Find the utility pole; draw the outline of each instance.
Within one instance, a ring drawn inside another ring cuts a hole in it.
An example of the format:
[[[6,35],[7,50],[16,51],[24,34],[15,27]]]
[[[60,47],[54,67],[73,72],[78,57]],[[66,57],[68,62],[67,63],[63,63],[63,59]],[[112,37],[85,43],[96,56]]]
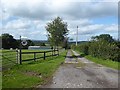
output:
[[[76,45],[77,47],[78,39],[78,25],[77,27],[76,38]]]
[[[20,64],[22,64],[22,60],[21,51],[21,35],[20,38],[20,53],[19,51],[20,59],[19,57],[20,61]]]

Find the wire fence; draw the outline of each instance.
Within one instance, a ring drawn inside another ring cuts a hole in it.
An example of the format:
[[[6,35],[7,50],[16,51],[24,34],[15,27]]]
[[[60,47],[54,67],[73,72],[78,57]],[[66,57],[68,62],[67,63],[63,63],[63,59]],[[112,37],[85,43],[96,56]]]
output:
[[[2,50],[2,55],[1,53],[2,59],[2,67],[3,71],[5,69],[11,68],[13,66],[17,64],[18,57],[17,54],[16,50]]]

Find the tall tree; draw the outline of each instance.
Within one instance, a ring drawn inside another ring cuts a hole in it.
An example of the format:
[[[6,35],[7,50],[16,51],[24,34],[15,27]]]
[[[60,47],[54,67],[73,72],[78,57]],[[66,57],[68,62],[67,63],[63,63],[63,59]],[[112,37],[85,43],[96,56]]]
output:
[[[51,45],[53,46],[57,46],[62,45],[63,42],[67,35],[68,31],[67,27],[67,23],[66,22],[62,22],[64,21],[59,17],[56,18],[51,22],[48,23],[46,27],[46,29],[48,33],[48,40],[49,40]]]
[[[102,41],[113,42],[115,40],[112,38],[113,37],[108,34],[101,34],[101,35],[93,37],[92,38],[93,40]]]
[[[12,35],[6,33],[1,35],[2,41],[2,48],[8,49],[11,48],[17,48],[18,46],[18,41],[17,43],[16,39],[14,39]]]

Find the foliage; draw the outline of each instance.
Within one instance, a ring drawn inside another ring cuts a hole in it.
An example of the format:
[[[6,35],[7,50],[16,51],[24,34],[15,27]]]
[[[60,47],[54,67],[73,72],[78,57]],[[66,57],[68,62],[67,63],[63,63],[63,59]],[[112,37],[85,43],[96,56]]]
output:
[[[68,43],[68,38],[66,37],[63,42],[62,47],[66,49],[69,49],[70,47]]]
[[[13,39],[15,38],[11,35],[7,33],[3,34],[0,36],[0,37],[2,40],[2,48],[6,49],[10,49],[11,48],[15,49],[20,47],[20,40]],[[27,49],[29,45],[30,46],[33,46],[34,44],[31,40],[27,40],[28,44],[26,46],[22,46],[23,49]]]
[[[114,61],[120,61],[119,56],[120,52],[120,48],[118,47],[119,45],[118,41],[114,42],[116,41],[112,41],[115,39],[111,39],[113,38],[109,35],[107,34],[102,34],[102,35],[94,37],[94,40],[92,36],[92,38],[93,40],[89,42],[80,44],[76,47],[75,45],[72,45],[72,48],[81,52],[85,54],[85,55],[89,55],[88,54],[94,57],[96,57],[100,58],[105,59],[105,60],[110,59]]]
[[[45,43],[40,43],[40,46],[46,46]]]
[[[5,33],[6,34],[2,34],[0,37],[1,39],[2,37],[2,48],[6,49],[15,48],[13,49],[18,48],[18,43],[16,39],[14,39],[12,35]]]
[[[113,42],[114,42],[114,39],[112,38],[113,37],[108,34],[100,34],[102,35],[92,37],[91,39],[93,40],[100,41]]]
[[[48,23],[46,27],[46,29],[48,33],[48,40],[49,40],[51,45],[54,46],[58,46],[62,44],[64,40],[67,35],[68,31],[67,27],[67,23],[63,22],[61,18],[59,17],[56,18],[51,22]]]

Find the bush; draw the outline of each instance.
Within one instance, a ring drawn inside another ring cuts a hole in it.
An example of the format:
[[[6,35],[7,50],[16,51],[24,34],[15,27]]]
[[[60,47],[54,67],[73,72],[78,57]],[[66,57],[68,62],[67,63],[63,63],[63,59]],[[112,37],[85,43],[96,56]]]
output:
[[[90,42],[84,43],[77,45],[79,46],[72,45],[71,48],[75,50],[79,51],[85,54],[85,55],[89,55],[88,54],[94,57],[96,57],[101,58],[106,60],[109,59],[115,61],[120,61],[119,57],[120,58],[119,56],[120,52],[120,50],[117,44],[113,42],[101,41],[92,41]]]

